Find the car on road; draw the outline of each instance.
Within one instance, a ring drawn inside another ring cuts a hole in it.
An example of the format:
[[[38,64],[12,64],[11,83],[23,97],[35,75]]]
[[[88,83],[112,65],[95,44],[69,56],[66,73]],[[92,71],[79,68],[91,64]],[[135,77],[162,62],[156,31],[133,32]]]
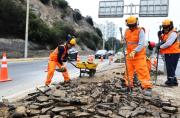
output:
[[[115,56],[117,59],[121,59],[124,58],[123,52],[119,51],[115,54]]]
[[[71,48],[68,52],[68,56],[70,60],[71,61],[76,61],[77,59],[78,52],[75,48]]]
[[[108,56],[114,56],[115,52],[113,50],[109,50],[108,52]]]
[[[100,59],[101,57],[102,55],[104,59],[107,59],[108,57],[108,52],[105,50],[98,50],[95,54],[95,59]]]

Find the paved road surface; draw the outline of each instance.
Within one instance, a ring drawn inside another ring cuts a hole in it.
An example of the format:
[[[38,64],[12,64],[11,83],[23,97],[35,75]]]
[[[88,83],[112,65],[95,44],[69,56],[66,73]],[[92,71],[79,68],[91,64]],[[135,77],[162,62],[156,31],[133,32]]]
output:
[[[23,92],[32,90],[36,87],[42,85],[44,85],[44,82],[47,75],[47,74],[48,73],[43,71],[46,70],[47,66],[47,60],[43,60],[39,61],[23,62],[12,63],[8,63],[9,75],[12,79],[12,81],[4,82],[0,83],[0,100],[2,99],[2,95],[3,96],[10,98],[14,97],[14,95],[22,94]],[[69,71],[70,76],[72,79],[79,76],[79,69],[76,68],[69,63],[66,64],[68,65],[66,65]],[[53,78],[53,82],[58,82],[63,81],[63,77],[62,77],[61,73],[57,72],[56,71]],[[106,63],[107,65],[107,60],[103,63]]]
[[[11,77],[13,81],[3,82],[5,83],[0,83],[0,87],[1,93],[0,91],[0,96],[7,96],[22,92],[25,90],[34,88],[39,85],[41,85],[43,84],[47,74],[47,73],[43,71],[46,69],[47,64],[47,60],[43,60],[45,61],[36,61],[30,62],[14,63],[8,64],[9,73],[9,77]],[[78,70],[75,68],[71,66],[73,65],[67,64],[67,68],[69,68],[69,71],[71,72],[73,71],[77,76],[78,74]],[[62,82],[62,76],[57,76],[62,74],[55,72],[55,75],[53,80],[55,81],[58,79],[60,79]]]
[[[159,58],[159,62],[158,67],[159,65],[158,69],[162,71],[164,71],[164,63],[162,59],[163,58]],[[179,60],[176,71],[176,76],[180,78],[180,58]]]

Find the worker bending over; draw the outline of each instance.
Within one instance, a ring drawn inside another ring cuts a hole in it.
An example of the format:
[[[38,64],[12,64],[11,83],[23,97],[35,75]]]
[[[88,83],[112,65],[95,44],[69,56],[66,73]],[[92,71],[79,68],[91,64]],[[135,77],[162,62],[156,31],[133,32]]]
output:
[[[76,42],[76,39],[74,38],[68,37],[68,38],[65,44],[64,45],[60,45],[51,53],[49,57],[48,68],[48,72],[45,84],[47,87],[51,82],[52,78],[54,74],[54,72],[56,68],[57,65],[59,68],[59,69],[63,70],[62,74],[64,78],[64,82],[69,82],[70,80],[70,79],[66,66],[62,63],[66,61],[67,61],[68,55],[68,50],[74,46],[75,46]]]

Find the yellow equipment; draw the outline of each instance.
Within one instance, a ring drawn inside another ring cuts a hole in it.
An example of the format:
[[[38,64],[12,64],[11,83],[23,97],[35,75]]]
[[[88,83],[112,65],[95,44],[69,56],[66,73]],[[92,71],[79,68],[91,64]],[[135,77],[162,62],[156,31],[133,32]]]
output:
[[[77,62],[75,66],[76,66],[76,68],[80,69],[80,78],[82,74],[82,73],[86,73],[89,74],[89,77],[93,77],[96,72],[96,69],[98,64],[85,62]]]

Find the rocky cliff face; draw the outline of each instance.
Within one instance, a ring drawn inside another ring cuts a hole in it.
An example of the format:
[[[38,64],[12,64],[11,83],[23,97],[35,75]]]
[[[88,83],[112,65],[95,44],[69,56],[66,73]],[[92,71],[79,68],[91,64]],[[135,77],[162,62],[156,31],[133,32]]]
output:
[[[50,1],[48,5],[44,5],[40,0],[31,0],[30,2],[30,6],[31,10],[45,22],[50,26],[54,25],[52,24],[58,21],[61,21],[72,25],[77,32],[82,31],[92,32],[96,34],[97,35],[94,29],[91,25],[86,22],[85,17],[82,16],[82,19],[77,22],[76,23],[73,17],[73,15],[75,12],[69,5],[66,9],[66,10],[58,8],[53,6],[51,2]]]

